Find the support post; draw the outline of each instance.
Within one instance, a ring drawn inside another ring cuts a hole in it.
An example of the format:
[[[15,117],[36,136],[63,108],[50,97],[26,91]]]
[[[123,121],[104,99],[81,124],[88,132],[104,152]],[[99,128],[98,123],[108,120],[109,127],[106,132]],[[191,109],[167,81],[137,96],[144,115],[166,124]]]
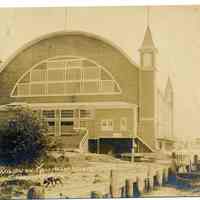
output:
[[[126,198],[128,198],[132,197],[132,181],[130,179],[126,179],[125,184],[125,190]]]
[[[97,154],[100,154],[100,139],[98,137],[97,142]]]
[[[132,150],[131,155],[131,162],[134,162],[134,155],[135,151],[134,150],[135,144],[135,140],[136,139],[132,138],[132,147],[131,152]]]
[[[111,170],[110,173],[110,194],[111,198],[118,198],[118,192],[117,183],[117,179],[116,181],[117,178],[116,173],[115,175],[114,170]]]

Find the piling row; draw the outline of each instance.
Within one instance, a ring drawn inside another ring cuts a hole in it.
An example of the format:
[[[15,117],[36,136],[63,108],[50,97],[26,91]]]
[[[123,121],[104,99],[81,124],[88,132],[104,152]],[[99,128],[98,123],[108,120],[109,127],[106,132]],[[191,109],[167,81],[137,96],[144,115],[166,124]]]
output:
[[[150,169],[145,173],[146,172],[136,174],[129,178],[125,178],[125,180],[120,182],[119,179],[119,171],[117,170],[111,170],[110,175],[110,197],[113,198],[118,198],[122,197],[123,198],[140,197],[142,193],[150,192],[156,188],[159,187],[166,185],[170,180],[170,178],[175,177],[175,173],[170,167],[166,167],[158,170],[154,170]]]

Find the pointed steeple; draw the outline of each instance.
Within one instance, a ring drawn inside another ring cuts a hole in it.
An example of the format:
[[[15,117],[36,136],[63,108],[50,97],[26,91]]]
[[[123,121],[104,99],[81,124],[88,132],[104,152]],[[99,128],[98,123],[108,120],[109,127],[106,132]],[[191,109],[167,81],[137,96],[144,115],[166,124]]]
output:
[[[145,50],[150,51],[157,51],[157,49],[156,49],[152,38],[152,34],[149,26],[147,26],[145,33],[143,42],[142,43],[141,48],[138,50],[143,51],[147,51]]]
[[[173,100],[173,90],[172,83],[170,77],[168,77],[168,78],[165,90],[165,97],[168,102],[172,102]]]
[[[172,83],[170,78],[169,76],[167,81],[166,88],[166,92],[168,90],[173,91]]]

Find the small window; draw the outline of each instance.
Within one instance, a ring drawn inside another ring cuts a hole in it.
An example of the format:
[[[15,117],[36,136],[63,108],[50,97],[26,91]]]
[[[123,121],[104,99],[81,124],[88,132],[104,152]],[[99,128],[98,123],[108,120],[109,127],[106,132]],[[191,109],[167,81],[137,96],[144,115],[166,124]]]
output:
[[[49,135],[54,134],[55,134],[55,121],[48,121],[48,134],[51,134]]]
[[[45,84],[31,84],[30,87],[30,91],[31,95],[40,95],[44,96],[45,94],[46,89],[45,88]]]
[[[54,127],[55,126],[55,122],[53,121],[49,121],[48,124],[49,127]]]
[[[21,96],[25,95],[29,95],[29,84],[18,84],[17,87],[17,95]]]
[[[120,130],[123,131],[127,131],[127,119],[128,118],[124,117],[120,119]]]
[[[50,69],[52,70],[48,70],[48,81],[64,81],[65,79],[65,69]]]
[[[73,132],[74,128],[74,122],[72,121],[61,121],[61,135],[70,134]]]
[[[48,111],[43,111],[43,115],[44,117],[49,119],[54,118],[55,118],[55,111],[54,110],[50,110]]]
[[[83,82],[83,87],[81,92],[86,93],[98,93],[99,91],[99,82],[97,81],[90,81],[88,82]]]
[[[81,72],[80,68],[70,68],[67,70],[67,74],[68,80],[81,80]]]
[[[61,126],[66,126],[73,127],[73,123],[74,125],[73,121],[62,121],[61,124]]]
[[[31,75],[31,81],[45,81],[46,79],[46,70],[32,70]]]
[[[73,118],[74,114],[73,110],[62,110],[61,113],[61,118]]]
[[[87,67],[83,68],[84,81],[85,80],[100,80],[100,69],[97,67]]]
[[[145,53],[143,56],[143,66],[146,67],[152,67],[152,54],[148,53]]]
[[[91,111],[89,110],[80,110],[80,118],[91,118]]]
[[[109,93],[110,92],[114,92],[114,82],[111,80],[103,80],[101,83],[101,85],[102,89],[101,87],[102,92]]]
[[[104,131],[112,131],[113,129],[113,120],[109,119],[107,120],[102,120],[101,123],[101,130]]]

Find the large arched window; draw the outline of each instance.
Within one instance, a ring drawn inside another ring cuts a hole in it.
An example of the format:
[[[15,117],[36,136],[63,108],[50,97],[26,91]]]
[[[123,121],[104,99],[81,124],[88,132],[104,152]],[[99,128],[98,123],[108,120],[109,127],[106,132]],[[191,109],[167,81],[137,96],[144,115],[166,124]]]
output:
[[[110,72],[105,69],[104,67],[99,65],[95,62],[85,58],[75,57],[56,57],[41,62],[33,66],[30,70],[23,74],[21,78],[18,80],[11,93],[11,97],[23,97],[46,96],[59,96],[82,95],[87,95],[110,94],[117,94],[121,93],[121,89]]]

